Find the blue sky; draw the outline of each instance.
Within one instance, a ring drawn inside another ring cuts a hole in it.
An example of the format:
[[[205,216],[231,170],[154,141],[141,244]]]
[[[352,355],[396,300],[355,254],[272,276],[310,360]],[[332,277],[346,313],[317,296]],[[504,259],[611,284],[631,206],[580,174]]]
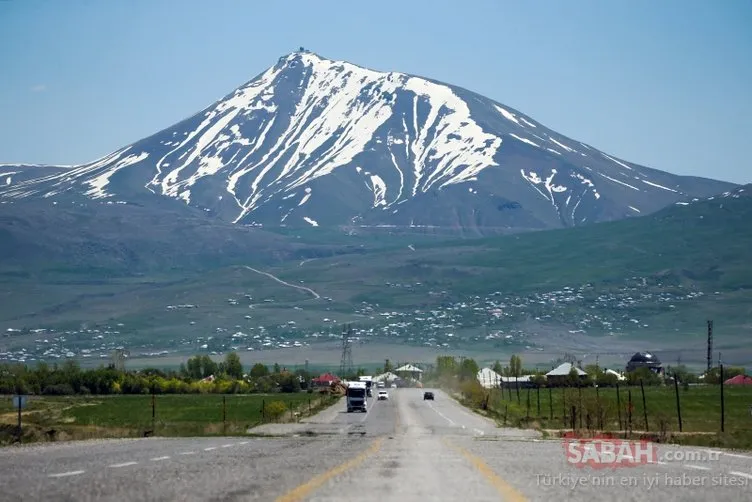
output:
[[[190,116],[274,64],[278,58],[302,45],[328,58],[345,60],[375,69],[400,71],[425,76],[465,87],[519,110],[566,136],[588,143],[618,157],[674,173],[704,176],[744,183],[752,182],[752,168],[746,148],[752,137],[752,3],[747,0],[537,0],[521,2],[505,0],[340,2],[331,0],[258,2],[247,0],[0,0],[0,162],[83,164]]]

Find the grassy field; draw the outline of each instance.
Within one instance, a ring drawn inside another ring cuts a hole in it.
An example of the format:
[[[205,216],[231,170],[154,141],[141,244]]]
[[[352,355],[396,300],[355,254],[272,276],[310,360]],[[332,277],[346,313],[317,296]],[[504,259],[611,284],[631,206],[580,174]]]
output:
[[[46,432],[55,429],[57,440],[103,437],[141,437],[148,431],[157,436],[200,436],[245,434],[249,428],[265,422],[289,422],[314,414],[335,402],[336,398],[318,394],[297,393],[291,394],[217,395],[156,395],[154,399],[154,418],[152,422],[152,395],[45,397],[30,396],[26,407],[21,411],[25,442],[48,440]],[[18,414],[12,407],[10,396],[4,396],[0,401],[0,444],[12,441]]]
[[[652,438],[672,442],[752,449],[752,388],[743,386],[724,386],[724,431],[721,433],[721,399],[719,386],[695,386],[679,389],[682,424],[680,432],[675,391],[673,387],[645,387],[645,407],[640,386],[618,388],[618,399],[616,388],[566,388],[519,389],[519,401],[516,388],[490,391],[487,412],[500,422],[515,426],[534,427],[553,432],[572,429],[574,415],[574,429],[579,431],[624,433],[631,430],[635,437],[647,434]],[[480,396],[465,395],[465,405],[480,409]],[[629,394],[632,402],[631,427],[629,417]]]

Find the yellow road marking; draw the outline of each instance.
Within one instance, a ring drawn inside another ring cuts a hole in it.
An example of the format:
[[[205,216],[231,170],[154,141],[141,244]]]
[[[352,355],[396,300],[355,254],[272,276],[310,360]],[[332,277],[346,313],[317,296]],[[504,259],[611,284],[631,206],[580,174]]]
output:
[[[510,502],[528,502],[528,499],[499,476],[480,458],[474,455],[462,447],[453,444],[442,437],[444,443],[455,450],[467,459],[486,479],[503,497],[504,500]]]
[[[275,502],[296,502],[302,500],[331,479],[357,466],[379,450],[383,441],[383,437],[374,441],[368,449],[354,458],[327,471],[317,476],[287,493],[277,498]]]

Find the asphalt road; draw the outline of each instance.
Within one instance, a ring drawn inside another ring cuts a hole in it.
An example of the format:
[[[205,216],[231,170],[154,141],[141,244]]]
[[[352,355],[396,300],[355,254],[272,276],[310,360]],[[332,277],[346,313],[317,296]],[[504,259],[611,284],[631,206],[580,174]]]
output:
[[[752,500],[752,455],[720,452],[706,449],[659,446],[657,462],[637,467],[600,469],[567,465],[562,440],[543,440],[533,432],[498,428],[488,420],[464,409],[441,391],[435,391],[436,401],[423,401],[421,389],[390,389],[390,401],[371,401],[368,413],[345,413],[343,402],[300,424],[269,425],[253,430],[273,437],[170,439],[158,438],[54,444],[0,449],[0,500],[42,501],[238,501],[255,500],[287,502],[297,500],[322,501],[420,501],[518,501],[531,500],[623,501]]]

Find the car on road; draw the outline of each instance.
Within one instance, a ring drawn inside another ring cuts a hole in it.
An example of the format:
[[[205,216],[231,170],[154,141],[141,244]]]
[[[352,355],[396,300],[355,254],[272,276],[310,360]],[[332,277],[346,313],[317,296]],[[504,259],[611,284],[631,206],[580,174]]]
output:
[[[389,399],[388,392],[385,390],[379,390],[378,393],[378,400],[387,400]]]
[[[433,392],[427,391],[425,393],[424,391],[423,399],[426,400],[434,400],[434,396]]]

